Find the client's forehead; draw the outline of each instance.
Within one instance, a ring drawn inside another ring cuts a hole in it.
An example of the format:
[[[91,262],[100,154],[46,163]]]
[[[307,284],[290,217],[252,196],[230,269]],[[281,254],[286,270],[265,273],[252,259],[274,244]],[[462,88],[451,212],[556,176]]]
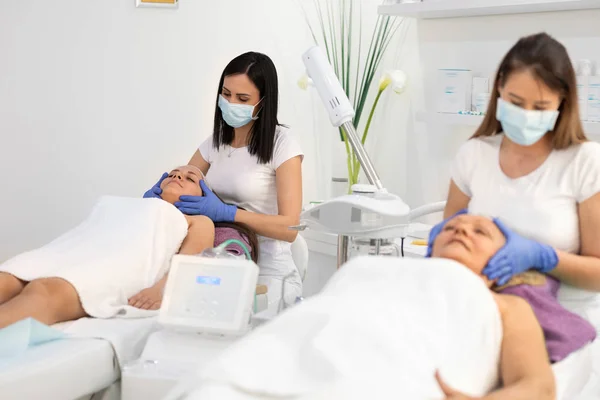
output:
[[[495,225],[491,219],[487,217],[481,215],[465,214],[461,214],[452,219],[454,220],[464,222],[476,223],[475,222],[482,224],[488,224]]]
[[[480,215],[462,214],[450,220],[449,223],[453,221],[463,223],[467,223],[472,225],[476,225],[483,228],[490,230],[490,233],[496,235],[496,234],[500,235],[501,233],[495,223],[488,217],[482,216]]]
[[[174,168],[171,172],[179,171],[183,173],[191,173],[200,177],[204,176],[203,175],[200,169],[194,166],[190,165],[184,165],[186,166],[181,166]]]

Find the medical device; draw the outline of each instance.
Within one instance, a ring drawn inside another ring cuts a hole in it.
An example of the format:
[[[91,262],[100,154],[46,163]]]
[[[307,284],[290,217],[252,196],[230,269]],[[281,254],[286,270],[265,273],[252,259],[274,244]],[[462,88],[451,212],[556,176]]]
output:
[[[302,56],[308,75],[312,80],[327,111],[332,124],[343,129],[371,185],[362,185],[353,187],[353,193],[335,198],[304,211],[300,218],[300,225],[291,228],[296,230],[313,229],[339,235],[338,248],[338,267],[347,260],[349,251],[348,237],[367,240],[374,240],[377,255],[380,248],[391,243],[392,238],[405,238],[410,217],[410,209],[399,196],[387,192],[382,183],[352,123],[355,112],[334,71],[321,49],[315,45]]]
[[[159,324],[164,328],[150,335],[140,358],[134,362],[124,366],[122,372],[122,400],[143,398],[147,400],[162,399],[181,378],[190,372],[198,370],[214,359],[251,328],[250,323],[254,304],[259,268],[250,258],[250,254],[244,243],[237,240],[228,240],[216,248],[206,250],[200,255],[177,255],[173,257],[158,319]],[[226,246],[235,242],[246,251],[246,257],[235,256],[226,251]]]
[[[250,260],[228,257],[219,258],[182,255],[175,255],[172,260],[170,274],[168,279],[158,320],[161,325],[177,330],[226,335],[239,335],[244,333],[248,328],[250,318],[252,311],[259,270],[258,266]]]

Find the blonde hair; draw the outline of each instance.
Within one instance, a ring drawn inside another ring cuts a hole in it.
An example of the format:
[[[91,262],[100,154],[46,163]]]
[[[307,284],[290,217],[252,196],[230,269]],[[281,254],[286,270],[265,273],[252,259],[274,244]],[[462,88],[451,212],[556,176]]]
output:
[[[577,91],[576,75],[568,54],[564,46],[546,33],[541,33],[522,38],[511,48],[502,61],[497,71],[487,113],[482,123],[472,137],[492,136],[502,132],[501,123],[496,119],[497,103],[500,96],[499,88],[504,86],[507,80],[512,73],[524,70],[528,70],[551,89],[557,91],[563,99],[559,108],[560,114],[554,130],[550,132],[552,143],[554,149],[564,149],[587,141],[580,118]]]

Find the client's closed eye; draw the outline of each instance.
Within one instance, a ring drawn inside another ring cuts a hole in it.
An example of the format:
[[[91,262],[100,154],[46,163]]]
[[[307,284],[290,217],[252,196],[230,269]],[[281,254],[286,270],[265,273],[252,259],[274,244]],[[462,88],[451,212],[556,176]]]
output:
[[[474,230],[477,235],[482,235],[490,238],[492,237],[489,231],[486,229],[479,226],[476,226]]]

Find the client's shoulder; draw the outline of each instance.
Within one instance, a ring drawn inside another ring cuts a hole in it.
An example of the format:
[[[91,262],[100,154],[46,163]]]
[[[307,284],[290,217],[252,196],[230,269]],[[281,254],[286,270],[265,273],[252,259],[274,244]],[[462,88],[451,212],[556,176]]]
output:
[[[190,229],[194,228],[195,229],[214,229],[214,222],[209,218],[205,216],[201,215],[185,215],[186,220],[188,223],[188,228]]]
[[[493,295],[499,310],[502,317],[508,316],[521,317],[527,318],[529,316],[535,318],[535,316],[531,307],[527,301],[520,297],[513,295],[509,294],[493,293]]]

